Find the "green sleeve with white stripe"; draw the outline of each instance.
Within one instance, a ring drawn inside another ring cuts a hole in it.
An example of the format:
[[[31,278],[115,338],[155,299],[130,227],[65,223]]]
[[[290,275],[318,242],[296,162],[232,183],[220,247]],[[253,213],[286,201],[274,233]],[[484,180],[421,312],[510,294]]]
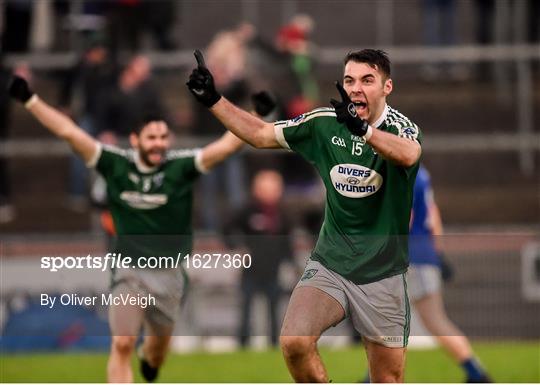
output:
[[[185,183],[185,181],[192,181],[196,179],[200,176],[200,171],[196,169],[195,160],[195,154],[193,151],[185,150],[174,150],[169,152],[168,159],[171,164],[170,166],[173,170],[173,174],[177,177],[178,183]]]
[[[420,130],[417,125],[407,120],[398,120],[388,126],[388,131],[400,137],[415,141],[420,145],[422,141],[422,134]],[[415,173],[420,161],[419,159],[413,166],[404,168],[408,178],[414,173]]]
[[[100,155],[95,168],[104,178],[106,180],[114,175],[116,170],[125,169],[119,165],[129,163],[127,156],[127,151],[110,145],[102,145]]]
[[[399,120],[394,122],[388,126],[388,131],[398,136],[418,142],[420,145],[422,142],[422,134],[420,130],[417,125],[407,120]]]
[[[314,119],[306,119],[307,114],[303,114],[290,120],[276,122],[275,124],[278,141],[283,147],[288,148],[304,157],[308,161],[312,162],[314,158],[313,147],[314,149]]]

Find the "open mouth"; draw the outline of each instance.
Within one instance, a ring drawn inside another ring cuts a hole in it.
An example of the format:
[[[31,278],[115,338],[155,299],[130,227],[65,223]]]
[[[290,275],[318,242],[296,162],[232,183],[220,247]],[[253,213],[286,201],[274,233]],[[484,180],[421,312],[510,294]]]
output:
[[[367,107],[367,103],[365,102],[360,101],[356,101],[352,103],[356,106],[354,107],[356,107],[361,110],[365,110]]]
[[[164,154],[164,150],[160,149],[153,149],[148,152],[149,155],[162,155]]]
[[[153,151],[149,151],[147,154],[147,157],[153,161],[161,161],[164,155],[164,151],[154,150]]]

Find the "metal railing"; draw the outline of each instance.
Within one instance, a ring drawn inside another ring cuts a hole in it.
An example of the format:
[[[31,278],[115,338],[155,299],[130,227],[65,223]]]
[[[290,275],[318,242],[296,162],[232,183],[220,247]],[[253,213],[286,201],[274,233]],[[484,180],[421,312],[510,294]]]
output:
[[[519,152],[520,168],[522,173],[529,176],[533,175],[535,170],[534,151],[539,151],[540,141],[539,135],[534,132],[534,104],[532,62],[540,60],[540,44],[508,44],[503,45],[435,47],[416,46],[382,47],[389,53],[394,64],[461,63],[490,62],[497,65],[504,63],[513,65],[509,71],[495,71],[496,92],[500,95],[516,94],[515,105],[515,119],[517,128],[513,134],[505,133],[484,135],[480,138],[473,135],[462,136],[450,135],[432,135],[425,149],[431,151],[460,151],[466,149],[474,151],[506,151],[511,150]],[[76,53],[33,53],[24,55],[7,55],[5,64],[12,66],[21,61],[27,62],[31,68],[45,70],[68,68],[76,63],[77,57]],[[18,156],[37,156],[65,154],[67,147],[52,141],[46,147],[41,139],[37,145],[29,141],[11,140],[0,146],[0,154],[11,157]],[[187,49],[168,53],[156,52],[146,52],[156,69],[186,69],[193,65],[192,49]],[[340,65],[343,54],[355,48],[353,47],[321,47],[317,52],[316,60],[323,64]],[[512,74],[515,70],[516,82],[507,81]]]

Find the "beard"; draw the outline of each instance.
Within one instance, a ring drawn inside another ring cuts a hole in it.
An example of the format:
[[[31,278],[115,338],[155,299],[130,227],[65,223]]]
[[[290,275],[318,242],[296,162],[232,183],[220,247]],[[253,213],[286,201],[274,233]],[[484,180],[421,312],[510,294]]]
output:
[[[141,161],[147,166],[150,167],[156,167],[160,165],[163,161],[165,157],[165,150],[147,150],[140,148],[139,151]],[[156,154],[154,153],[158,153],[161,155],[160,160],[156,162],[151,160],[151,155]]]

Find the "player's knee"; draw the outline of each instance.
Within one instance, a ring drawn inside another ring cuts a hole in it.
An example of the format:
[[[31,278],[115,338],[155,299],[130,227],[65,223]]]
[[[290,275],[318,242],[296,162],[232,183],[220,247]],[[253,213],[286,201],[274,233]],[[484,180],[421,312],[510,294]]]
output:
[[[297,357],[300,357],[306,354],[316,347],[316,338],[309,336],[280,336],[280,344],[285,358],[289,359],[293,359]]]
[[[132,354],[135,348],[136,342],[136,336],[114,336],[112,342],[112,350],[117,353],[123,355],[128,355]]]

